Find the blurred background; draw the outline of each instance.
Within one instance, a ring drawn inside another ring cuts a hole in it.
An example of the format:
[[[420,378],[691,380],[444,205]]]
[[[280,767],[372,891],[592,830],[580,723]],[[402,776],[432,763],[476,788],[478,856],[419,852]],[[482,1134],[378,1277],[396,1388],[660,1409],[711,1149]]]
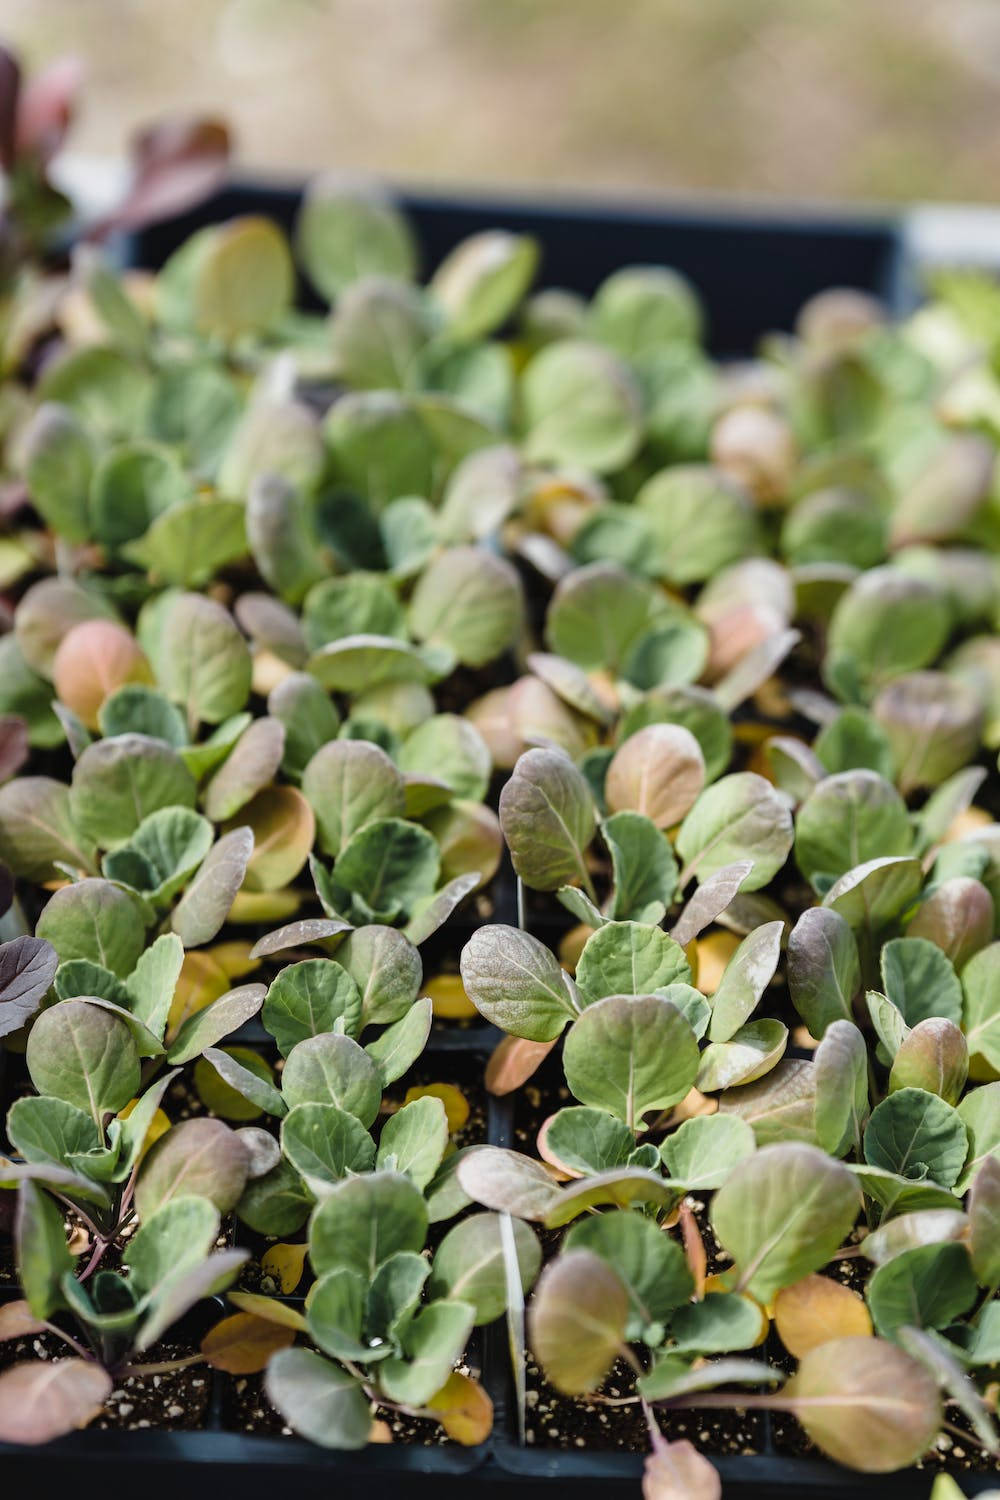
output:
[[[1000,0],[167,0],[0,0],[0,31],[32,70],[70,51],[84,60],[86,76],[72,150],[90,155],[119,154],[132,129],[162,115],[203,111],[223,116],[234,129],[240,166],[298,175],[317,167],[350,167],[422,184],[500,184],[638,196],[719,194],[810,201],[993,200],[1000,189]]]

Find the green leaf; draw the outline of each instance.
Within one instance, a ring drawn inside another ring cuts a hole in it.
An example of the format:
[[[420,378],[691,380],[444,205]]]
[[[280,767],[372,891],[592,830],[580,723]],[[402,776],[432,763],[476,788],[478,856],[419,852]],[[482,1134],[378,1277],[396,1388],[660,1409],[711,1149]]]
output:
[[[76,825],[72,813],[69,788],[54,779],[41,776],[26,776],[13,779],[0,788],[0,856],[14,874],[38,884],[58,877],[60,865],[65,864],[86,874],[95,871],[95,846]]]
[[[577,1011],[558,962],[548,948],[524,931],[501,924],[479,927],[462,950],[461,969],[463,986],[469,998],[484,1017],[510,1034],[541,1042],[554,1040]]]
[[[860,1190],[848,1169],[813,1147],[796,1142],[765,1147],[754,1154],[721,1187],[714,1198],[710,1216],[713,1231],[735,1262],[740,1274],[739,1287],[761,1302],[770,1301],[774,1293],[820,1268],[831,1258],[853,1227],[861,1202]]]
[[[89,499],[91,479],[95,461],[95,445],[84,422],[74,411],[55,402],[45,402],[36,412],[24,435],[24,471],[32,502],[48,526],[69,542],[85,542],[89,537],[91,522]]]
[[[813,1036],[819,1041],[833,1021],[852,1019],[854,998],[861,986],[860,962],[856,943],[848,922],[836,911],[822,907],[808,908],[798,919],[788,939],[788,986],[792,1002]]]
[[[257,1054],[244,1048],[219,1049],[211,1046],[204,1048],[201,1060],[195,1070],[195,1082],[200,1098],[216,1113],[228,1119],[254,1119],[262,1112],[279,1117],[286,1113],[286,1105],[281,1093],[274,1087],[270,1065]],[[205,1065],[213,1071],[218,1081],[209,1095],[210,1072],[204,1080],[201,1070]],[[240,1104],[251,1106],[237,1111],[237,1101],[231,1098],[232,1094],[238,1095]],[[223,1098],[228,1098],[229,1107],[223,1107]]]
[[[133,1038],[125,1022],[84,1000],[67,1000],[40,1013],[28,1037],[26,1060],[33,1084],[40,1094],[52,1095],[90,1114],[99,1129],[106,1113],[115,1114],[126,1105],[138,1090],[140,1075],[139,1059]]]
[[[561,1167],[575,1173],[587,1175],[626,1164],[635,1146],[634,1132],[613,1114],[604,1110],[582,1106],[570,1106],[558,1110],[543,1128],[546,1159],[557,1161]]]
[[[282,765],[286,774],[297,779],[302,776],[309,762],[325,744],[336,741],[340,720],[329,694],[314,677],[304,672],[292,672],[274,687],[267,699],[268,713],[282,723],[285,729],[285,745]]]
[[[317,1275],[342,1267],[357,1271],[368,1280],[389,1257],[403,1251],[418,1253],[423,1249],[428,1224],[427,1209],[419,1189],[405,1176],[388,1172],[381,1172],[371,1175],[354,1177],[336,1185],[315,1212],[310,1225],[310,1254]]]
[[[164,619],[162,637],[155,657],[158,679],[168,697],[183,709],[192,730],[201,722],[218,725],[244,707],[250,690],[251,662],[249,648],[228,611],[215,601],[200,595],[185,592],[174,599]]]
[[[910,1027],[930,1017],[942,1017],[960,1024],[962,1017],[962,988],[949,957],[934,943],[920,936],[892,939],[881,949],[880,964],[884,992],[900,1011]]]
[[[452,339],[462,342],[477,340],[496,329],[509,318],[528,290],[539,261],[539,246],[532,238],[499,230],[487,230],[469,236],[452,249],[437,269],[429,284],[429,294],[443,311],[448,333]]]
[[[155,1036],[162,1038],[165,1031],[174,994],[181,971],[184,955],[183,944],[175,934],[161,934],[149,948],[144,950],[126,981],[126,988],[130,996],[130,1008]]]
[[[825,894],[822,905],[841,914],[855,933],[870,939],[906,910],[916,899],[922,885],[922,874],[919,861],[915,858],[885,857],[870,860],[843,875]]]
[[[905,1326],[940,1329],[945,1327],[970,1309],[977,1296],[977,1288],[966,1246],[955,1243],[925,1245],[903,1251],[875,1270],[868,1284],[867,1299],[878,1333],[885,1338],[895,1338]]]
[[[464,1351],[473,1323],[475,1311],[471,1303],[450,1299],[431,1303],[421,1309],[403,1329],[401,1339],[403,1357],[391,1356],[382,1363],[379,1373],[380,1385],[390,1400],[419,1405],[426,1403],[441,1388]]]
[[[224,567],[248,555],[246,508],[242,501],[214,496],[198,496],[177,502],[155,518],[141,539],[127,545],[126,555],[146,568],[155,581],[190,588],[207,585]]]
[[[956,1107],[966,1127],[969,1141],[969,1153],[962,1177],[956,1187],[963,1193],[971,1184],[982,1164],[990,1157],[1000,1157],[1000,1082],[992,1082],[969,1091]]]
[[[31,1162],[51,1162],[71,1167],[71,1158],[100,1150],[103,1142],[99,1127],[90,1113],[56,1097],[27,1096],[15,1100],[8,1112],[6,1125],[9,1142],[25,1160]]]
[[[613,563],[596,562],[574,570],[561,578],[553,593],[546,617],[546,638],[553,651],[585,670],[602,668],[619,671],[632,648],[648,625],[654,601],[650,586]],[[642,726],[629,724],[628,733]]]
[[[294,1234],[306,1221],[314,1201],[297,1173],[288,1162],[282,1159],[277,1166],[263,1176],[249,1181],[237,1205],[237,1213],[240,1220],[256,1233],[276,1237]]]
[[[708,1295],[703,1301],[680,1307],[670,1321],[671,1353],[706,1355],[751,1349],[758,1342],[761,1330],[761,1309],[749,1298],[738,1294],[721,1292]]]
[[[342,964],[329,959],[312,959],[289,965],[282,969],[268,990],[262,1013],[262,1023],[275,1040],[283,1056],[287,1057],[295,1046],[305,1039],[332,1032],[340,1019],[348,1033],[357,1034],[361,1024],[362,1000],[356,984]]]
[[[233,1130],[222,1122],[208,1118],[192,1118],[175,1125],[158,1139],[143,1159],[136,1184],[135,1199],[141,1220],[145,1220],[165,1204],[190,1195],[207,1198],[221,1214],[229,1212],[239,1200],[247,1181],[248,1158],[244,1147]]]
[[[693,1296],[694,1284],[682,1248],[651,1220],[629,1211],[614,1211],[586,1218],[577,1224],[567,1233],[563,1255],[583,1250],[597,1256],[617,1274],[628,1292],[631,1308],[625,1335],[631,1339],[639,1337],[652,1325],[664,1321]]]
[[[641,442],[643,427],[640,396],[629,368],[607,350],[581,340],[567,339],[546,346],[528,365],[521,382],[522,415],[526,431],[526,454],[530,461],[586,468],[598,473],[613,473],[632,460]]]
[[[55,1203],[34,1181],[27,1180],[20,1183],[14,1235],[18,1275],[21,1289],[33,1316],[44,1320],[65,1304],[61,1289],[62,1276],[73,1269],[74,1262],[67,1245],[63,1215]]]
[[[658,927],[631,922],[608,922],[588,938],[577,964],[576,981],[580,991],[588,1002],[608,996],[635,995],[647,996],[671,984],[691,982],[691,970],[682,948]]]
[[[364,1126],[354,1114],[329,1102],[298,1103],[291,1108],[281,1124],[281,1150],[320,1202],[333,1185],[353,1174],[371,1171],[375,1164],[375,1145]]]
[[[687,1190],[714,1190],[722,1186],[731,1173],[757,1149],[752,1127],[738,1117],[723,1113],[686,1120],[660,1145],[660,1155],[669,1177]]]
[[[440,855],[436,842],[426,830],[401,818],[383,818],[367,824],[353,835],[344,847],[336,864],[336,882],[361,898],[372,913],[396,914],[411,911],[419,899],[433,893],[439,875]]]
[[[1000,1065],[1000,1006],[997,1002],[998,986],[1000,979],[1000,942],[995,942],[982,949],[969,960],[962,972],[962,986],[964,993],[964,1027],[970,1054],[983,1056],[991,1066]]]
[[[587,1007],[567,1034],[564,1050],[564,1067],[571,1092],[585,1104],[607,1109],[635,1129],[648,1110],[667,1108],[680,1101],[693,1085],[698,1068],[698,1047],[689,1024],[669,1001],[651,994],[634,996],[614,994]]]
[[[342,1360],[365,1362],[370,1358],[371,1352],[366,1342],[362,1342],[362,1326],[364,1317],[367,1287],[365,1279],[357,1272],[341,1268],[320,1277],[311,1293],[307,1313],[310,1336],[323,1352]]]
[[[390,1257],[379,1267],[368,1289],[365,1323],[369,1337],[387,1339],[395,1343],[400,1330],[409,1319],[419,1302],[422,1290],[431,1272],[430,1262],[422,1256],[409,1252],[401,1252]],[[367,1358],[372,1358],[373,1350],[369,1347]]]
[[[449,1230],[435,1252],[429,1290],[430,1297],[464,1301],[473,1306],[476,1326],[490,1323],[502,1315],[507,1306],[507,1283],[499,1214],[477,1213],[466,1218]],[[520,1283],[525,1294],[532,1288],[541,1265],[541,1248],[534,1232],[521,1220],[513,1220],[513,1233]]]
[[[704,1093],[726,1088],[743,1087],[762,1077],[775,1068],[784,1054],[788,1039],[788,1031],[782,1022],[764,1019],[742,1025],[726,1042],[712,1043],[703,1051],[695,1086]]]
[[[193,779],[176,752],[162,741],[138,734],[127,734],[95,742],[86,748],[74,766],[70,795],[71,818],[84,835],[106,849],[130,838],[149,814],[172,806],[193,807],[197,790]]]
[[[862,1033],[851,1022],[839,1019],[830,1023],[814,1055],[816,1135],[820,1145],[833,1156],[842,1156],[850,1147],[860,1151],[862,1135],[869,1113],[868,1053]]]
[[[253,834],[249,828],[241,827],[223,835],[212,847],[173,913],[170,925],[186,947],[195,947],[210,941],[223,926],[242,883],[253,847]]]
[[[287,1060],[282,1075],[282,1093],[289,1108],[305,1103],[332,1103],[356,1116],[366,1128],[375,1121],[381,1100],[381,1079],[375,1063],[358,1043],[340,1033],[327,1033],[305,1039],[294,1047]]]
[[[376,1164],[378,1168],[401,1173],[411,1178],[423,1190],[434,1177],[447,1148],[449,1134],[444,1105],[440,1099],[425,1095],[406,1104],[386,1121],[380,1137]]]
[[[642,813],[625,810],[614,814],[601,823],[601,835],[611,856],[613,877],[613,899],[611,915],[614,919],[641,922],[659,922],[672,902],[677,888],[678,867],[668,840],[656,825]]]
[[[340,292],[364,275],[380,275],[406,281],[414,277],[418,256],[409,225],[387,196],[367,182],[357,182],[331,175],[315,179],[307,190],[296,225],[295,240],[297,255],[314,286],[331,303]]]
[[[263,789],[272,783],[282,763],[285,739],[284,727],[279,720],[264,716],[250,724],[237,741],[232,751],[209,782],[202,795],[202,803],[207,817],[218,823],[230,818]]]
[[[481,547],[457,547],[445,550],[433,559],[416,584],[410,603],[409,616],[410,631],[418,641],[449,650],[460,663],[472,667],[482,667],[516,643],[522,624],[525,607],[520,577],[510,562]]]
[[[269,1399],[295,1431],[325,1447],[350,1450],[366,1447],[371,1427],[370,1406],[360,1384],[337,1365],[308,1349],[290,1348],[278,1352],[269,1362],[265,1378],[265,1388]]]
[[[422,1052],[430,1032],[433,1014],[431,997],[424,997],[414,1003],[409,1012],[386,1028],[374,1041],[365,1044],[365,1050],[376,1064],[382,1084],[386,1086],[403,1075]]]
[[[145,442],[130,442],[117,445],[103,453],[94,471],[90,495],[90,502],[93,530],[98,539],[112,547],[118,547],[144,535],[158,517],[175,503],[187,500],[190,494],[190,482],[177,458],[167,449]]]
[[[362,1016],[358,1031],[371,1024],[382,1024],[403,1019],[416,1001],[419,994],[423,971],[419,952],[402,932],[387,926],[369,925],[352,930],[338,950],[338,961],[354,980],[361,994]]]
[[[795,852],[800,871],[819,889],[821,877],[825,884],[877,855],[907,855],[913,848],[913,834],[906,805],[896,788],[871,770],[848,770],[821,780],[798,811],[796,819]]]
[[[209,821],[188,807],[163,807],[145,817],[122,852],[137,853],[146,863],[153,878],[153,886],[141,888],[143,894],[158,902],[167,902],[174,897],[205,858],[212,844],[213,830]],[[105,863],[105,869],[116,856],[109,856]]]
[[[386,753],[377,746],[358,740],[334,740],[320,748],[306,766],[301,786],[315,813],[321,848],[337,859],[354,834],[373,821],[396,817],[404,811],[403,777]]]
[[[865,1161],[914,1181],[926,1179],[945,1188],[954,1187],[962,1171],[968,1148],[968,1138],[964,1123],[956,1110],[935,1095],[919,1088],[903,1088],[884,1099],[873,1111],[864,1136]]]
[[[154,1297],[163,1284],[186,1272],[208,1256],[218,1236],[220,1224],[219,1212],[207,1198],[181,1195],[166,1203],[144,1222],[129,1241],[122,1255],[123,1264],[131,1269],[129,1284],[137,1294],[142,1306]]]
[[[432,776],[444,782],[455,796],[475,802],[482,801],[488,790],[492,765],[489,749],[481,735],[467,719],[453,714],[438,714],[427,719],[409,734],[399,754],[399,767],[405,774]]]
[[[583,1394],[599,1386],[625,1344],[625,1332],[630,1313],[629,1293],[620,1277],[603,1259],[584,1248],[561,1255],[545,1269],[538,1284],[529,1314],[530,1345],[548,1380],[558,1389],[569,1395]]]
[[[187,1062],[235,1031],[259,1012],[267,990],[263,984],[248,984],[231,990],[190,1016],[182,1024],[168,1050],[168,1060],[175,1065]]]
[[[676,839],[676,849],[686,864],[679,880],[682,888],[693,875],[700,883],[717,871],[742,859],[752,859],[753,867],[740,888],[748,892],[764,887],[783,866],[793,842],[792,818],[786,802],[770,784],[753,772],[740,772],[725,777],[703,791],[684,821]]]
[[[712,1014],[708,1034],[711,1042],[726,1042],[749,1020],[773,977],[779,960],[785,921],[777,920],[760,926],[744,938],[728,963],[711,1000]]]

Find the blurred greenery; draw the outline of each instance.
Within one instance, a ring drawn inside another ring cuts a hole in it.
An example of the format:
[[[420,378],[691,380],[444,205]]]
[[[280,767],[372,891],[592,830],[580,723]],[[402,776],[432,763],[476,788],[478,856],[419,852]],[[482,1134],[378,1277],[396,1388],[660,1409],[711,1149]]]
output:
[[[35,66],[70,50],[85,58],[90,82],[75,149],[114,152],[128,130],[154,116],[181,110],[217,110],[232,122],[245,163],[299,171],[320,166],[348,166],[408,179],[543,184],[629,193],[704,191],[810,199],[991,199],[1000,175],[997,98],[1000,81],[1000,3],[996,0],[484,0],[169,0],[2,0],[0,30]]]

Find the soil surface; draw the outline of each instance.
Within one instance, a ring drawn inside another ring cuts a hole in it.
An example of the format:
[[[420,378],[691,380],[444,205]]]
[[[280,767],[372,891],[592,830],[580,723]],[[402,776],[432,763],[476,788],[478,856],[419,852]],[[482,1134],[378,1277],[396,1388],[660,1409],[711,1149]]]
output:
[[[141,1376],[121,1375],[99,1414],[90,1425],[98,1430],[191,1430],[206,1427],[212,1386],[212,1373],[206,1365],[198,1364],[165,1373]],[[55,1336],[48,1333],[26,1337],[0,1346],[0,1370],[27,1359],[49,1361],[71,1356],[72,1351]],[[143,1361],[150,1364],[186,1357],[197,1351],[192,1343],[166,1338],[143,1354]]]
[[[649,1435],[640,1403],[611,1406],[598,1400],[564,1396],[551,1388],[530,1356],[527,1363],[526,1440],[530,1446],[563,1449],[584,1448],[605,1451],[621,1451],[645,1454],[649,1447]],[[665,1437],[671,1441],[687,1438],[708,1454],[752,1455],[761,1452],[765,1444],[766,1424],[761,1414],[737,1410],[723,1411],[657,1412],[657,1421]],[[634,1375],[620,1360],[613,1368],[597,1394],[615,1401],[634,1396]]]

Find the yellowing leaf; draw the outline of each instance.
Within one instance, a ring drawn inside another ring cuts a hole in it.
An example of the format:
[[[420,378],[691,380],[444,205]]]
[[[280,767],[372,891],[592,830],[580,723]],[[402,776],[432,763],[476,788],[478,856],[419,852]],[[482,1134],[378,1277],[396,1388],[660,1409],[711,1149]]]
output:
[[[239,1312],[223,1319],[206,1334],[201,1343],[201,1352],[212,1367],[236,1375],[255,1373],[264,1369],[273,1354],[291,1345],[295,1336],[295,1330],[246,1312]]]
[[[251,945],[248,941],[236,940],[215,945],[203,951],[219,964],[231,980],[242,978],[260,968],[262,960],[250,958]]]
[[[217,999],[230,988],[229,978],[224,968],[206,951],[192,951],[185,954],[169,1013],[167,1031],[168,1040],[172,1039],[185,1020]]]
[[[449,1437],[464,1446],[473,1446],[485,1440],[491,1432],[493,1423],[493,1406],[490,1397],[478,1382],[464,1374],[453,1372],[444,1385],[428,1402],[428,1407],[435,1413]]]
[[[440,973],[424,983],[424,993],[431,998],[434,1015],[440,1018],[453,1019],[463,1019],[477,1016],[478,1013],[466,994],[459,974]]]
[[[266,698],[274,688],[280,684],[294,669],[274,653],[261,648],[253,654],[251,687],[254,693]]]
[[[391,1429],[386,1421],[382,1419],[376,1419],[372,1421],[368,1439],[368,1443],[389,1444],[393,1441]]]
[[[586,943],[593,933],[593,928],[581,923],[575,926],[561,939],[558,950],[558,954],[560,965],[570,973],[574,974],[581,953]]]
[[[738,935],[719,929],[697,940],[697,988],[706,996],[712,995],[718,987],[727,964],[739,946],[741,940]]]
[[[138,1160],[141,1160],[157,1140],[171,1128],[171,1123],[168,1117],[162,1109],[158,1108],[153,1115],[143,1141]],[[118,1119],[127,1119],[140,1101],[135,1097],[119,1112]]]
[[[296,1331],[306,1331],[308,1326],[305,1318],[298,1310],[272,1297],[255,1293],[239,1292],[228,1292],[229,1300],[240,1309],[259,1318]]]
[[[793,1285],[779,1290],[774,1302],[775,1326],[788,1351],[800,1359],[812,1349],[831,1340],[846,1337],[871,1337],[872,1323],[864,1300],[857,1292],[823,1275],[811,1274]]]
[[[238,925],[254,925],[268,923],[279,923],[289,920],[299,908],[303,899],[300,893],[290,889],[286,889],[270,892],[258,892],[242,889],[237,894],[227,920]]]
[[[442,1083],[433,1083],[425,1086],[414,1086],[408,1089],[404,1101],[404,1105],[424,1097],[432,1097],[440,1099],[444,1105],[449,1133],[454,1134],[463,1128],[469,1118],[470,1106],[461,1091],[454,1085]]]
[[[281,1294],[286,1295],[293,1293],[302,1278],[307,1247],[305,1244],[279,1243],[272,1246],[266,1251],[261,1260],[261,1267],[264,1273],[275,1280]]]

